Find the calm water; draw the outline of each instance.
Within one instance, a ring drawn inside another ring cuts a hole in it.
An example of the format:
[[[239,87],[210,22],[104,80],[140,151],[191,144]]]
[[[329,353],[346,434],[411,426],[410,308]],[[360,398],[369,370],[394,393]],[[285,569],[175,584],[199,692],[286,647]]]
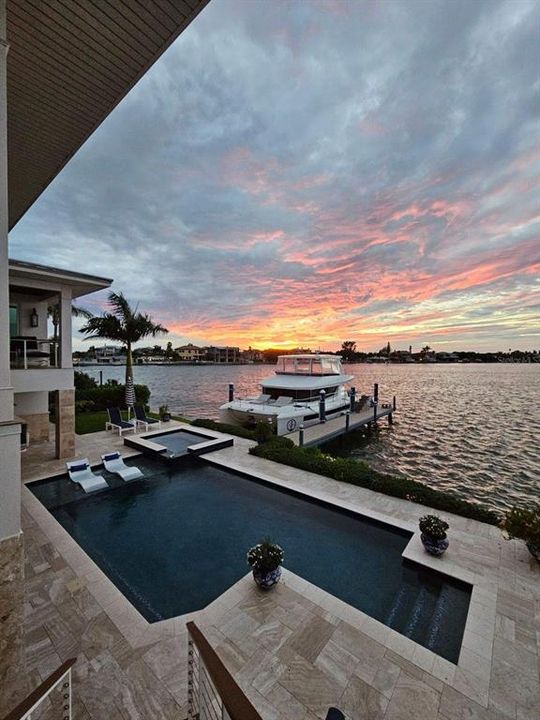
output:
[[[465,498],[478,500],[500,509],[517,502],[538,501],[540,494],[540,364],[494,364],[374,365],[347,365],[347,370],[354,375],[358,394],[370,393],[374,382],[379,382],[381,400],[390,399],[395,393],[398,404],[394,425],[390,428],[383,422],[379,433],[370,440],[356,439],[354,447],[341,450],[368,461],[379,470],[406,475],[435,487],[454,490]],[[257,394],[260,380],[273,374],[273,366],[177,366],[135,367],[135,380],[150,387],[152,408],[167,402],[170,408],[189,417],[217,417],[219,405],[227,400],[227,382],[235,382],[237,395]],[[123,379],[125,370],[121,368],[103,368],[104,381],[109,378]],[[100,367],[81,368],[93,377],[98,377]]]
[[[415,565],[402,563],[401,555],[410,538],[409,533],[380,525],[263,485],[203,463],[178,461],[172,463],[140,457],[132,460],[143,470],[146,479],[126,484],[119,481],[113,489],[87,496],[66,478],[32,485],[32,489],[58,520],[150,622],[203,608],[247,573],[246,551],[264,536],[272,535],[286,551],[284,566],[451,661],[457,663],[470,597],[470,588]]]

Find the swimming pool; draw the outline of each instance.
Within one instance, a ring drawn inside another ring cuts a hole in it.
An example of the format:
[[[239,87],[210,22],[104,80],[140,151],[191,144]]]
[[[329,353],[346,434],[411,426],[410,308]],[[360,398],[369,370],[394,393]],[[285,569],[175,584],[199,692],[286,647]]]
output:
[[[409,533],[221,469],[199,460],[171,464],[140,456],[131,461],[142,468],[147,479],[126,484],[117,483],[109,490],[86,497],[64,478],[36,482],[28,486],[149,622],[203,609],[249,571],[245,558],[247,549],[267,535],[284,547],[286,568],[453,662],[457,663],[472,587],[402,560],[401,555],[410,538]]]

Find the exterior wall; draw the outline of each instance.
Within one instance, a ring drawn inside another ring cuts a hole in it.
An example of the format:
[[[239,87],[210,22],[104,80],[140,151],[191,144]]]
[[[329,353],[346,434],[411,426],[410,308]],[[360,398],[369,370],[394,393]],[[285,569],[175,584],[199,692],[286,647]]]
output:
[[[20,463],[20,425],[13,422],[13,390],[11,382],[9,347],[9,289],[8,266],[8,191],[7,168],[7,110],[6,71],[8,47],[6,37],[6,0],[0,0],[0,540],[20,534],[20,506],[21,498]]]
[[[75,454],[75,390],[59,390],[56,394],[56,458],[72,458]]]
[[[74,388],[74,373],[72,369],[47,368],[43,369],[32,369],[30,368],[26,370],[22,369],[12,370],[11,374],[14,389],[16,393],[60,390],[64,389],[68,390]]]
[[[40,302],[21,293],[16,293],[10,292],[9,300],[11,305],[17,305],[19,313],[19,320],[18,335],[30,336],[34,336],[40,339],[46,339],[48,335],[47,309],[49,303],[45,301]],[[30,315],[35,307],[38,317],[38,327],[31,327]]]
[[[25,420],[30,437],[30,442],[49,441],[49,425],[50,421],[48,407],[48,392],[33,392],[31,393],[16,393],[14,399],[15,413],[18,418]]]

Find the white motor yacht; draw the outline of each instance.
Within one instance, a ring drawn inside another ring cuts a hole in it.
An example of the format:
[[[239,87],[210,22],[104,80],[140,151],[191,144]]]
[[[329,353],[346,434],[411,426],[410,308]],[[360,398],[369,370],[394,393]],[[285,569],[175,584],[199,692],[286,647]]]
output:
[[[297,431],[301,423],[305,425],[318,421],[321,391],[324,390],[325,407],[326,417],[344,411],[350,407],[350,399],[344,384],[352,380],[354,376],[344,374],[340,356],[325,354],[279,355],[274,376],[261,382],[261,394],[257,397],[242,399],[233,399],[220,407],[220,418],[222,422],[245,425],[253,424],[259,421],[271,421],[279,436]]]

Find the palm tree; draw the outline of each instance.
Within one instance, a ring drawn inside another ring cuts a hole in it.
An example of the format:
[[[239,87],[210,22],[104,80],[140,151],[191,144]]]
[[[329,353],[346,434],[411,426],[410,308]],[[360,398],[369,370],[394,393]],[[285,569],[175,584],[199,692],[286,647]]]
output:
[[[108,301],[112,311],[103,313],[103,316],[91,316],[86,324],[79,331],[87,335],[87,339],[97,338],[106,339],[122,343],[126,349],[126,385],[130,376],[133,381],[132,344],[146,337],[168,333],[168,329],[156,323],[146,314],[138,312],[137,307],[132,308],[123,293],[109,292]]]
[[[53,325],[53,339],[55,343],[57,342],[59,337],[58,330],[60,322],[60,305],[58,304],[49,305],[47,309],[48,316],[50,317]],[[93,316],[91,312],[84,308],[72,305],[72,317],[89,319]]]

